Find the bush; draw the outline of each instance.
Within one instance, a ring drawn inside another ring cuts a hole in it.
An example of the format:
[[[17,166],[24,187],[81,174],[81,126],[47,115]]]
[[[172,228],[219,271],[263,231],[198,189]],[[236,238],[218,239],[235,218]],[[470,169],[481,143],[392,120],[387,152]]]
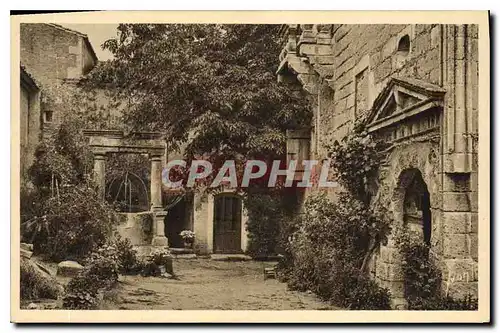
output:
[[[123,274],[131,274],[138,273],[142,269],[141,264],[137,257],[137,253],[134,249],[129,239],[125,238],[124,240],[120,235],[117,235],[113,243],[116,248],[117,253],[118,267],[119,272]]]
[[[338,203],[329,202],[324,194],[310,196],[304,206],[304,213],[289,227],[297,229],[289,238],[285,256],[278,267],[280,276],[284,276],[290,288],[303,291],[311,290],[321,298],[341,307],[356,309],[388,309],[390,296],[388,290],[379,287],[376,282],[370,281],[364,269],[367,254],[370,250],[368,240],[372,237],[383,238],[388,228],[387,224],[361,202],[346,194],[340,195]]]
[[[70,281],[66,289],[66,294],[63,300],[63,307],[70,309],[95,309],[98,305],[98,295],[100,290],[104,290],[112,288],[118,282],[118,259],[117,250],[114,245],[104,245],[93,252],[85,259],[85,267],[81,273]]]
[[[165,248],[166,249],[158,249],[156,250],[148,256],[144,263],[142,263],[142,267],[141,276],[159,276],[162,274],[161,267],[164,267],[167,273],[174,275],[173,268],[172,257],[169,250]]]
[[[265,257],[271,255],[276,255],[277,251],[278,240],[280,229],[280,221],[283,217],[281,199],[275,195],[264,193],[249,193],[245,201],[245,206],[248,212],[248,216],[247,229],[249,238],[247,252],[253,257]]]
[[[41,212],[35,217],[23,224],[23,238],[32,240],[34,245],[34,252],[42,254],[55,261],[59,261],[67,259],[80,260],[86,256],[93,249],[104,244],[111,235],[112,229],[117,220],[114,212],[106,203],[102,201],[91,186],[87,183],[76,185],[67,185],[60,188],[59,194],[46,200]]]
[[[342,138],[341,142],[335,141],[329,148],[332,161],[332,165],[336,171],[337,176],[340,183],[352,196],[363,201],[368,204],[370,201],[370,194],[367,190],[368,181],[375,176],[377,171],[385,156],[384,150],[387,148],[387,143],[379,140],[376,140],[367,132],[364,123],[358,123],[348,135]]]
[[[356,285],[351,290],[348,296],[349,303],[346,307],[350,309],[375,310],[386,309],[390,309],[390,294],[388,290],[384,288],[380,288],[376,282],[367,278],[363,278],[358,280]]]
[[[400,231],[396,238],[397,243],[403,258],[402,263],[402,267],[404,278],[404,293],[408,306],[408,310],[477,310],[478,304],[478,300],[469,295],[462,299],[455,299],[443,294],[442,287],[442,275],[440,270],[431,259],[429,255],[430,249],[428,245],[417,242],[411,238],[407,232]]]
[[[118,271],[119,267],[117,249],[114,244],[108,244],[99,248],[95,251],[91,253],[85,261],[85,268],[83,274],[91,276],[95,276],[99,278],[98,285],[99,288],[107,288],[115,284],[118,279]]]
[[[72,279],[69,283],[66,289],[66,293],[63,299],[63,308],[68,309],[88,310],[92,309],[96,309],[98,305],[98,281],[96,276],[85,274],[80,274],[80,275]]]
[[[34,268],[33,264],[29,261],[21,258],[20,267],[20,298],[23,300],[29,300],[42,298],[57,299],[60,292],[60,290],[56,281],[50,278],[44,276]]]

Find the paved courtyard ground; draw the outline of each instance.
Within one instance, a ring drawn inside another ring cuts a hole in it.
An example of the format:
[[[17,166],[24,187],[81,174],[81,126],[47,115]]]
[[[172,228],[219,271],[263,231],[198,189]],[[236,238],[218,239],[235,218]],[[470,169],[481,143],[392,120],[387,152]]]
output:
[[[274,279],[263,280],[263,268],[274,264],[267,262],[256,262],[252,261],[234,262],[215,261],[208,259],[179,259],[174,261],[174,270],[180,280],[157,277],[123,276],[111,300],[105,303],[105,309],[125,309],[138,310],[159,309],[182,310],[199,310],[203,309],[218,310],[301,310],[305,309],[314,310],[327,310],[335,308],[319,299],[313,294],[287,290],[286,284]]]

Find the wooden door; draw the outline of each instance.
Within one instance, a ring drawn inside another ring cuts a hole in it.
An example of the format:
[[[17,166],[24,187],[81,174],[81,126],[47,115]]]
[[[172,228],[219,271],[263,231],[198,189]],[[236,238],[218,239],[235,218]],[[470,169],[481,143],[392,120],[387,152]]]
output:
[[[226,195],[222,194],[215,197],[214,202],[214,253],[237,253],[242,252],[241,247],[241,211],[242,207],[241,200],[238,196],[232,195]]]

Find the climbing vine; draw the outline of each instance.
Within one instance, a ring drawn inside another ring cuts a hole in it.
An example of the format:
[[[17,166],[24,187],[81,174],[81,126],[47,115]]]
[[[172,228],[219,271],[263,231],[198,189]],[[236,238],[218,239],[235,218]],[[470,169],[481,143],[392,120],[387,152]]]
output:
[[[364,218],[369,222],[365,229],[366,236],[364,240],[368,244],[361,269],[362,273],[366,271],[368,262],[373,252],[381,243],[385,241],[390,228],[389,220],[386,208],[382,206],[375,206],[371,205],[371,194],[368,188],[369,180],[376,177],[379,167],[385,158],[384,151],[388,144],[377,140],[367,132],[365,125],[361,123],[355,125],[352,131],[339,142],[335,141],[330,147],[330,156],[332,160],[331,164],[335,171],[339,182],[352,198],[356,199],[361,206],[359,211],[369,215]]]
[[[367,189],[368,180],[375,176],[385,156],[383,152],[387,145],[386,143],[374,139],[367,131],[363,124],[357,124],[351,132],[340,141],[336,141],[328,147],[332,161],[331,163],[336,172],[339,183],[353,196],[369,205],[371,198]]]

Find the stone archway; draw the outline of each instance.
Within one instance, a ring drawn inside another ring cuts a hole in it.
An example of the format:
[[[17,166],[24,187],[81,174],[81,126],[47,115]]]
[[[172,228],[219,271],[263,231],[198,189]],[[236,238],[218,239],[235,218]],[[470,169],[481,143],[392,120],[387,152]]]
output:
[[[381,170],[379,177],[380,182],[376,191],[375,203],[388,206],[392,219],[392,230],[386,245],[382,245],[372,261],[372,273],[381,286],[388,288],[391,292],[393,308],[402,309],[406,307],[406,302],[404,296],[404,279],[401,267],[401,256],[395,240],[395,234],[407,224],[415,231],[415,235],[431,246],[433,256],[440,252],[441,242],[440,220],[441,202],[440,192],[441,182],[438,170],[437,155],[439,148],[438,143],[426,142],[413,142],[409,144],[401,144],[393,148],[387,158],[387,162]]]
[[[141,132],[137,132],[125,135],[123,131],[113,130],[83,130],[83,134],[89,138],[89,146],[93,154],[94,160],[94,179],[101,197],[104,201],[106,181],[105,178],[106,156],[111,153],[142,154],[147,154],[151,162],[150,206],[150,211],[153,216],[153,220],[152,231],[153,235],[151,245],[158,246],[168,246],[168,241],[165,235],[164,224],[164,219],[167,213],[163,208],[162,199],[162,180],[161,176],[162,168],[162,159],[165,153],[165,147],[162,133]]]
[[[432,222],[432,215],[430,203],[430,195],[426,184],[419,169],[415,168],[411,168],[405,170],[400,173],[399,178],[398,187],[395,189],[393,203],[394,214],[396,223],[401,225],[405,230],[409,231],[412,237],[416,240],[430,246],[431,244]]]

